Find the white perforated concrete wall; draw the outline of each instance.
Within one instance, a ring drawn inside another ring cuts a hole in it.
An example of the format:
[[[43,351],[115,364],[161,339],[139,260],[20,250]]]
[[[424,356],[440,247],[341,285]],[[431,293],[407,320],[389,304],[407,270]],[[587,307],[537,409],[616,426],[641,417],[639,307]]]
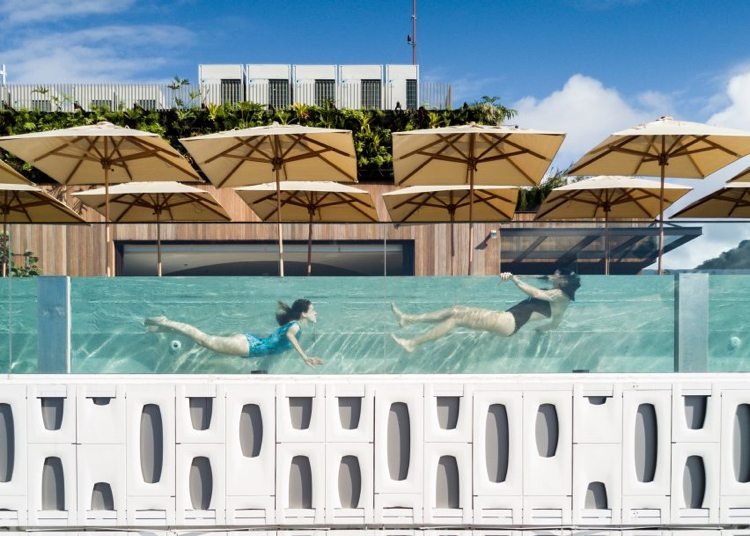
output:
[[[750,524],[750,380],[740,375],[572,375],[529,376],[329,376],[325,377],[147,376],[23,376],[0,379],[0,527],[12,530],[197,528],[210,531],[232,528],[342,528],[389,527],[404,530],[446,527],[496,531],[505,527],[599,527],[602,531],[622,527],[730,527]]]

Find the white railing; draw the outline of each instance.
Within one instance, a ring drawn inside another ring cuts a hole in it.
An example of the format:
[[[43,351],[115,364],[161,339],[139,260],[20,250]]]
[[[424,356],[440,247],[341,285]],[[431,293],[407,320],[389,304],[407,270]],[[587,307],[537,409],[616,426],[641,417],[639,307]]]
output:
[[[231,85],[216,83],[204,83],[199,85],[139,84],[10,84],[0,87],[0,107],[45,111],[73,112],[80,109],[87,111],[102,107],[111,110],[141,107],[147,110],[157,110],[198,107],[210,104],[249,102],[266,106],[285,107],[293,103],[316,104],[315,81],[300,81],[277,85],[267,80],[251,80],[244,84]],[[419,83],[416,105],[431,109],[447,109],[452,107],[452,90],[449,84],[430,82]],[[335,104],[337,108],[360,109],[363,105],[362,84],[358,81],[344,81],[335,83]],[[379,104],[376,98],[367,98],[372,108],[394,109],[398,103],[404,110],[413,103],[406,103],[405,94],[395,92],[391,84],[381,84]]]
[[[217,527],[418,528],[578,527],[619,528],[726,528],[750,525],[750,381],[741,374],[667,375],[552,374],[548,375],[324,376],[208,376],[20,375],[0,380],[0,527],[30,531],[138,527],[160,530]]]

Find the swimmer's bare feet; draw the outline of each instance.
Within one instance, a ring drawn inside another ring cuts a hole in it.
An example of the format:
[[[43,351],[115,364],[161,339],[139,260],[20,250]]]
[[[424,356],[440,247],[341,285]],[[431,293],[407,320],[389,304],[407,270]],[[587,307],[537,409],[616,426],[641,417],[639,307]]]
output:
[[[402,338],[398,337],[394,334],[391,334],[392,339],[398,344],[405,350],[410,353],[413,352],[416,346],[413,342],[407,339]]]
[[[163,316],[150,317],[144,318],[144,324],[146,331],[151,332],[155,332],[164,330],[163,324],[167,319],[167,317],[162,315]]]
[[[404,328],[407,324],[404,313],[399,309],[394,302],[391,302],[391,307],[392,311],[398,322],[400,327]]]

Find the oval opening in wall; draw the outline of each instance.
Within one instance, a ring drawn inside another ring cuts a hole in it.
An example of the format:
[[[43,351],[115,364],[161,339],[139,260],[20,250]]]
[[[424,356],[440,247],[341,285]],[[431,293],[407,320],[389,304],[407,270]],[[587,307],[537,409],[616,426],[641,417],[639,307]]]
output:
[[[685,418],[688,429],[694,430],[698,430],[703,428],[705,421],[707,409],[708,396],[704,395],[688,395],[683,397],[684,401],[684,406]]]
[[[733,434],[733,462],[735,478],[740,483],[746,483],[750,482],[750,404],[739,404],[736,409],[734,421]]]
[[[361,494],[361,472],[359,462],[356,456],[348,455],[341,458],[338,474],[338,487],[340,507],[349,509],[358,508]]]
[[[645,403],[639,405],[636,414],[634,441],[634,449],[635,471],[638,481],[646,483],[654,481],[657,464],[658,450],[658,426],[655,408],[652,404]]]
[[[546,403],[539,406],[536,418],[535,429],[537,448],[539,456],[546,458],[554,457],[557,449],[559,437],[559,424],[555,405]]]
[[[604,405],[605,405],[610,397],[604,396],[596,396],[592,395],[590,396],[585,396],[589,404],[597,406]]]
[[[310,397],[289,397],[289,406],[291,423],[293,428],[299,430],[307,430],[310,426],[313,403],[313,399]]]
[[[189,475],[189,488],[192,508],[195,510],[209,510],[213,491],[213,479],[210,461],[207,457],[200,456],[193,459],[191,465]]]
[[[505,482],[507,475],[509,460],[509,427],[506,407],[502,404],[493,404],[489,406],[486,419],[485,450],[486,465],[489,481],[495,483]]]
[[[457,426],[460,408],[460,402],[461,398],[456,396],[441,396],[436,397],[437,413],[439,427],[444,430],[454,430]]]
[[[98,482],[93,485],[91,500],[91,505],[90,510],[95,511],[114,511],[114,498],[110,484],[105,482]]]
[[[44,397],[40,399],[43,424],[46,430],[52,431],[59,430],[62,424],[64,409],[64,405],[65,399],[61,397]]]
[[[291,463],[289,477],[289,508],[296,509],[311,509],[313,500],[312,493],[312,476],[310,463],[308,458],[304,456],[294,456]]]
[[[111,398],[109,397],[92,397],[90,399],[94,405],[99,406],[106,406],[110,404]]]
[[[260,455],[263,438],[263,422],[260,407],[255,404],[245,404],[242,409],[240,416],[239,428],[240,444],[243,456],[250,458],[256,457]]]
[[[0,483],[10,482],[13,477],[15,454],[15,431],[12,407],[6,403],[0,403]]]
[[[687,458],[683,474],[683,484],[684,504],[687,509],[698,509],[702,508],[705,494],[705,481],[706,477],[704,463],[702,457],[694,455]]]
[[[387,449],[389,474],[392,480],[401,481],[407,479],[410,462],[410,419],[408,407],[404,402],[397,402],[390,405],[388,420],[388,430]]]
[[[460,487],[458,466],[455,457],[446,455],[440,457],[437,468],[436,483],[436,504],[437,508],[441,508],[456,509],[460,507]]]
[[[60,457],[47,457],[44,462],[42,476],[42,510],[49,511],[65,511],[65,494],[64,475],[62,463]]]
[[[143,408],[140,423],[140,449],[141,471],[144,482],[149,483],[156,483],[160,481],[162,472],[163,460],[163,433],[164,435],[162,418],[159,406],[155,404],[146,404]]]
[[[213,399],[209,397],[189,397],[189,408],[192,426],[195,431],[204,431],[209,429],[210,427],[212,415]]]
[[[603,482],[595,481],[588,484],[586,492],[584,508],[589,509],[605,510],[608,509],[608,501],[606,487]]]
[[[353,430],[358,428],[361,414],[362,397],[338,397],[339,419],[340,419],[341,427],[346,430]]]

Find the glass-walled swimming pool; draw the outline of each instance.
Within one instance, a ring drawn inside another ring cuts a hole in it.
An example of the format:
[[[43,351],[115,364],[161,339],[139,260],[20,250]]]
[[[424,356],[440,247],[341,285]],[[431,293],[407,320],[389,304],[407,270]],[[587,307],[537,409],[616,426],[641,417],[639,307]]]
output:
[[[527,302],[508,314],[502,314],[529,297],[518,286],[497,277],[320,277],[298,278],[256,277],[11,278],[0,281],[0,369],[9,373],[62,372],[85,373],[348,374],[604,372],[750,371],[750,346],[745,327],[750,311],[750,277],[688,274],[676,276],[580,276],[580,286],[563,312]],[[299,346],[306,357],[322,360],[305,363],[274,318],[280,300],[290,305],[298,298],[310,300],[317,314],[316,323],[308,314],[297,323]],[[229,336],[251,355],[242,357],[210,349],[159,318],[190,325],[209,335]],[[521,281],[530,287],[550,289],[550,281],[522,276]]]

